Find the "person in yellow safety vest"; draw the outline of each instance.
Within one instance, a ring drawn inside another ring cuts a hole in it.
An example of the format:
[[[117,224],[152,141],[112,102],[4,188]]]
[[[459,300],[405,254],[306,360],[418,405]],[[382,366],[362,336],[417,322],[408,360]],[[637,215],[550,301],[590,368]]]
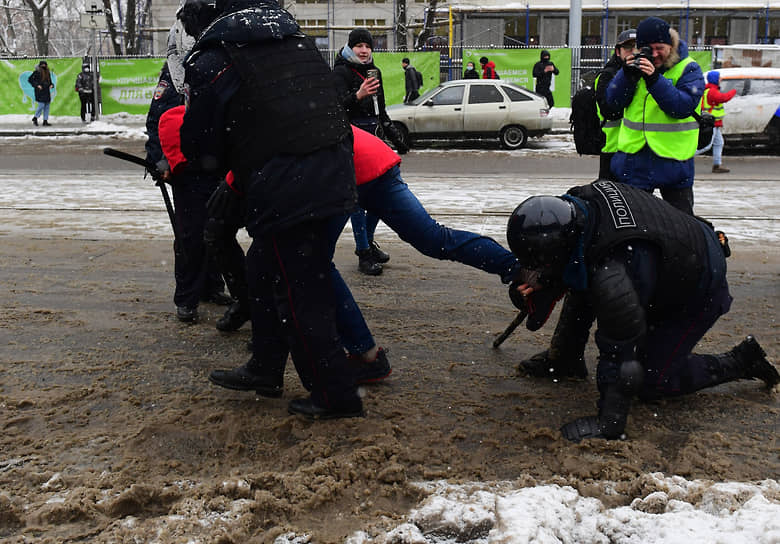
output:
[[[722,152],[724,145],[722,133],[723,120],[725,113],[724,103],[732,99],[736,93],[736,89],[732,89],[725,93],[721,92],[719,85],[720,75],[718,71],[711,71],[707,73],[707,84],[702,99],[702,110],[711,114],[715,119],[713,130],[713,138],[711,144],[713,155],[713,162],[712,173],[727,173],[731,171],[722,165]]]
[[[699,126],[692,114],[700,110],[700,102],[704,89],[704,78],[700,66],[688,56],[687,46],[667,22],[654,16],[641,21],[637,28],[637,46],[640,50],[633,62],[625,65],[615,76],[608,87],[606,103],[612,108],[624,108],[624,114],[618,137],[618,148],[611,162],[611,171],[619,181],[651,192],[658,188],[665,201],[688,213],[693,213],[694,155],[697,147]]]
[[[632,62],[636,52],[636,29],[629,29],[621,32],[618,36],[613,55],[602,69],[594,82],[598,116],[602,123],[602,130],[605,136],[605,146],[601,149],[600,158],[599,179],[610,179],[614,181],[618,181],[612,173],[610,167],[611,160],[618,147],[618,135],[624,109],[611,110],[606,101],[606,94],[609,84],[620,69],[628,62]]]

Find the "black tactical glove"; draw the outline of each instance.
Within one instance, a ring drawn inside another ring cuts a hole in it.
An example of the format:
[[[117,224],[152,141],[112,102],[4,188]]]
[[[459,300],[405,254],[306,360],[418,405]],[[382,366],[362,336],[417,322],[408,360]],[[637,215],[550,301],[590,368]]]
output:
[[[396,149],[397,152],[402,155],[407,153],[409,151],[409,147],[400,133],[391,121],[382,122],[382,129]]]
[[[242,197],[231,188],[223,179],[209,198],[206,205],[208,216],[212,218],[223,219],[234,218],[242,213]]]

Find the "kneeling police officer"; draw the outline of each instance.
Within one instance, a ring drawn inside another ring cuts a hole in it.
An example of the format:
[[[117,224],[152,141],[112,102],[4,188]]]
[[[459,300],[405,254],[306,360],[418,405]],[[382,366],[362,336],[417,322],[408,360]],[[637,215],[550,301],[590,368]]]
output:
[[[623,437],[632,396],[647,400],[684,394],[738,379],[762,379],[769,388],[780,383],[780,375],[752,335],[724,355],[707,355],[692,353],[694,346],[722,315],[729,311],[732,299],[727,285],[725,253],[712,226],[639,189],[601,179],[592,184],[573,188],[562,196],[533,196],[521,203],[510,217],[507,234],[509,246],[524,268],[532,272],[510,286],[510,299],[524,309],[528,299],[547,300],[549,308],[536,309],[547,315],[556,301],[567,292],[575,294],[584,309],[584,319],[596,318],[597,328],[595,339],[598,347],[597,384],[600,394],[597,416],[580,417],[560,428],[565,438],[576,442],[586,438],[616,439]]]

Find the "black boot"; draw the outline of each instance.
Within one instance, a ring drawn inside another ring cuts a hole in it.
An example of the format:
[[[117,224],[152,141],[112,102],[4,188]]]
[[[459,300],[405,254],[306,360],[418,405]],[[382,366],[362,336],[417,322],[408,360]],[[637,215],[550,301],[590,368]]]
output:
[[[251,318],[249,310],[246,306],[247,303],[235,302],[227,309],[223,316],[216,321],[216,328],[221,331],[226,332],[238,330],[238,329]]]
[[[38,126],[38,122],[37,117],[33,117],[32,119],[32,123],[36,126]]]
[[[369,249],[371,252],[375,261],[381,264],[387,263],[390,259],[390,255],[381,250],[379,246],[376,242],[372,240],[369,245]]]
[[[568,358],[563,357],[555,358],[550,356],[550,350],[546,350],[532,356],[531,358],[521,361],[518,366],[518,373],[529,376],[542,378],[547,377],[554,379],[570,378],[585,379],[589,373],[583,356]]]
[[[723,383],[739,379],[760,379],[770,388],[780,383],[780,375],[773,365],[766,358],[766,353],[751,334],[742,342],[727,353],[714,357],[716,362],[711,370],[716,383]]]
[[[315,404],[311,397],[299,398],[291,400],[288,405],[288,413],[303,416],[308,419],[314,420],[344,418],[361,417],[365,416],[362,404],[359,398],[352,405],[348,406],[329,408],[321,407]]]
[[[213,370],[209,376],[209,380],[216,385],[230,389],[244,391],[255,390],[258,395],[273,398],[281,397],[283,392],[283,367],[279,370],[270,370],[263,368],[252,356],[247,363],[233,370]]]
[[[366,275],[374,276],[381,275],[383,271],[382,265],[374,260],[374,257],[371,248],[363,250],[356,250],[355,253],[359,258],[359,271]]]

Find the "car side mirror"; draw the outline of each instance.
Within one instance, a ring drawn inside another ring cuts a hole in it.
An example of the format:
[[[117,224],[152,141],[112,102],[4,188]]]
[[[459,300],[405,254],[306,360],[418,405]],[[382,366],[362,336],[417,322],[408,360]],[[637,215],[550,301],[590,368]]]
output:
[[[432,99],[428,99],[424,104],[425,105],[431,107],[435,104],[434,103]]]

